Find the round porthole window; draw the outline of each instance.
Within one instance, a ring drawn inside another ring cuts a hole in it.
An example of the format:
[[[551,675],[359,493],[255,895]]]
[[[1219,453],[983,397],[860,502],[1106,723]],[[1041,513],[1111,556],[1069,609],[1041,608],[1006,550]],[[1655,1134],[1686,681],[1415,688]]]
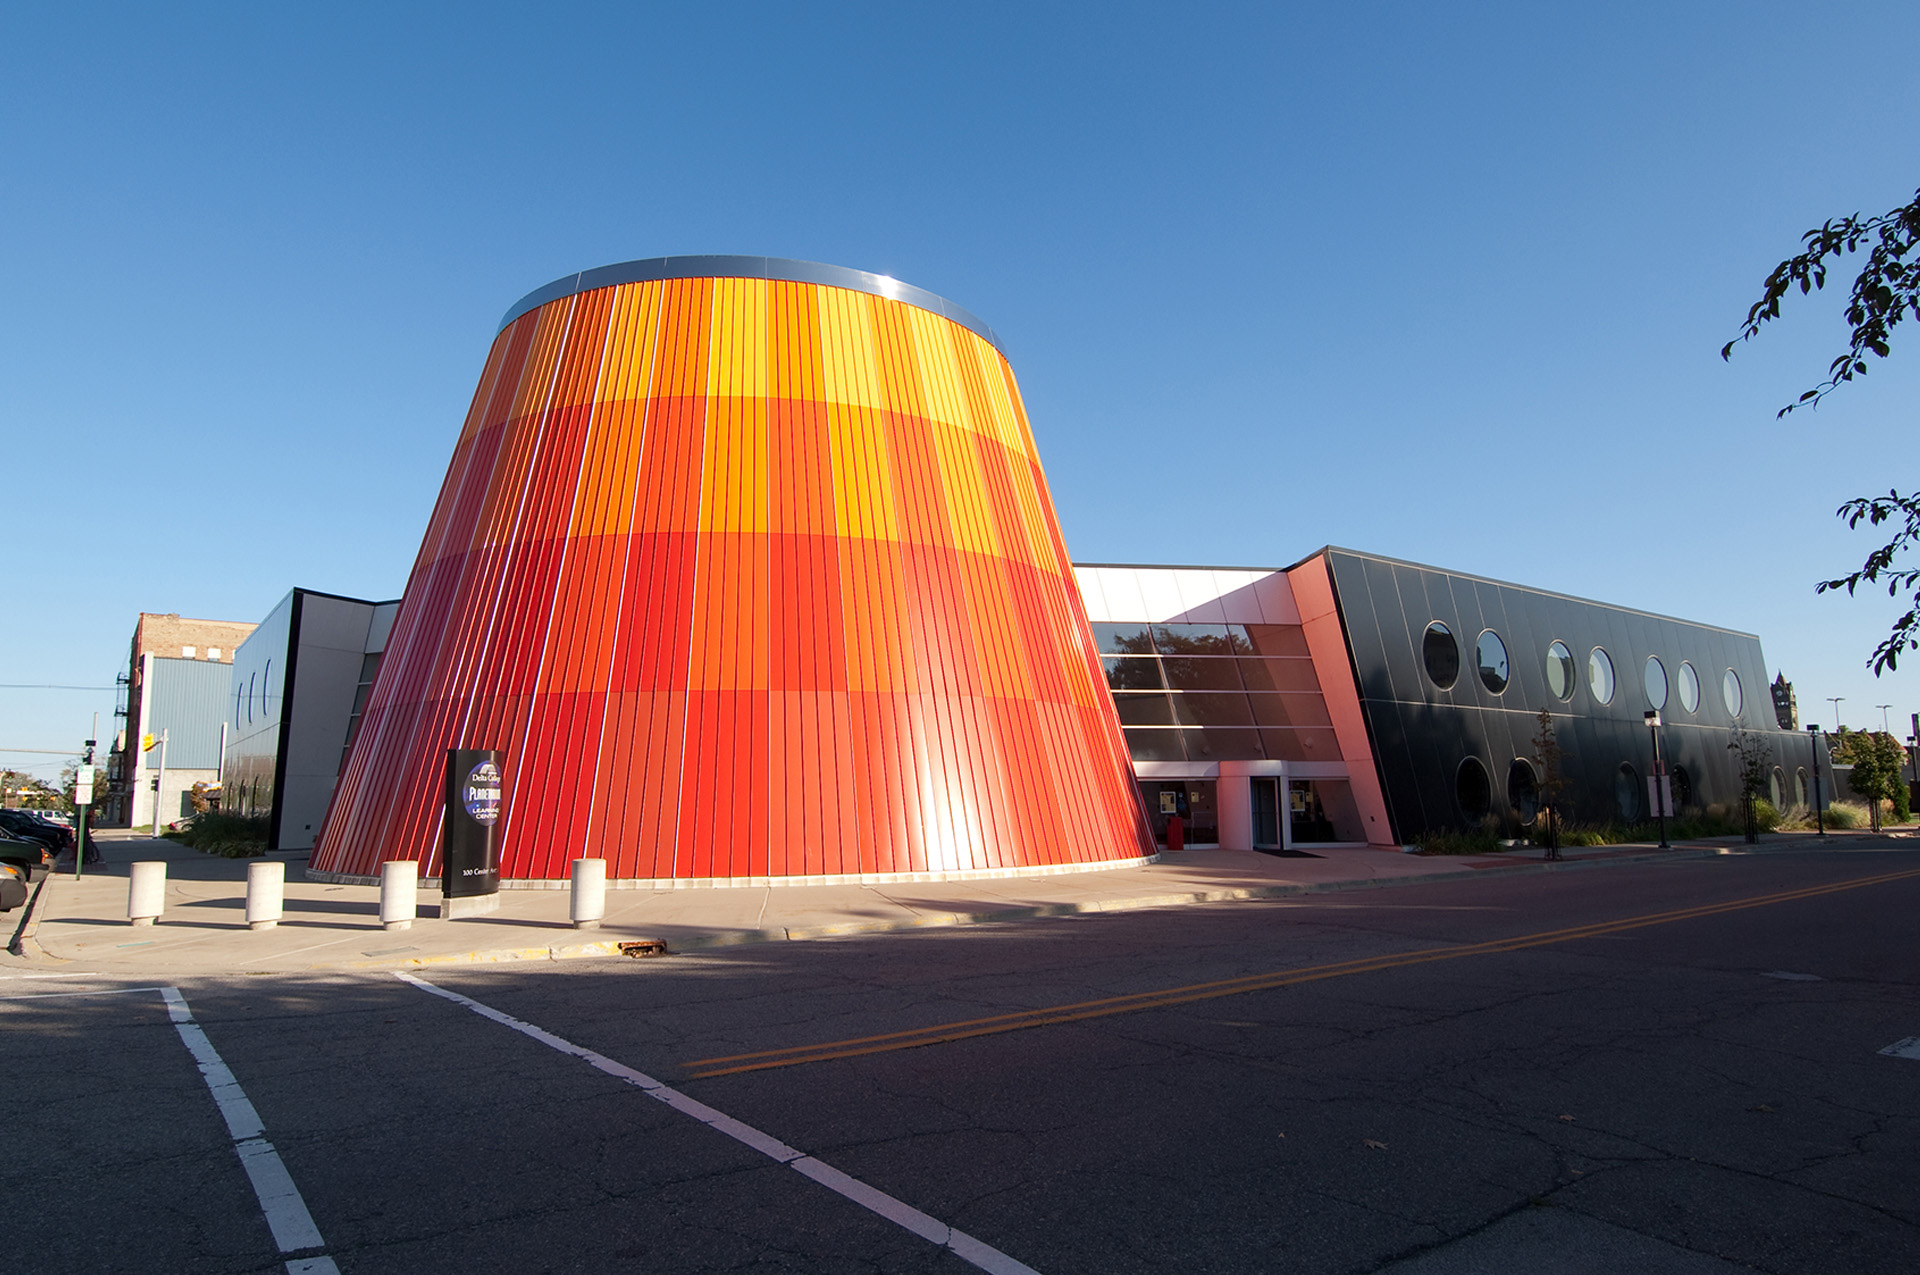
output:
[[[1532,763],[1524,758],[1516,758],[1510,765],[1507,789],[1508,802],[1522,825],[1531,825],[1537,816],[1539,807],[1538,781]]]
[[[1588,679],[1590,692],[1599,704],[1609,704],[1614,696],[1615,688],[1615,677],[1613,663],[1604,648],[1594,647],[1590,654],[1588,665]]]
[[[1808,776],[1805,767],[1798,767],[1796,771],[1794,782],[1795,804],[1803,808],[1808,805]]]
[[[1489,813],[1491,806],[1491,787],[1487,771],[1477,758],[1469,757],[1461,762],[1456,776],[1456,794],[1461,811],[1471,820],[1477,821]]]
[[[1736,719],[1740,718],[1743,708],[1743,692],[1740,680],[1735,671],[1730,668],[1724,672],[1722,683],[1723,700],[1730,716]]]
[[[1423,638],[1422,654],[1425,668],[1431,680],[1440,689],[1450,689],[1457,679],[1460,662],[1459,648],[1451,630],[1443,622],[1435,621],[1428,625]]]
[[[1489,629],[1480,634],[1476,646],[1478,672],[1481,680],[1488,690],[1496,694],[1504,691],[1509,681],[1509,665],[1507,649],[1498,634]]]
[[[1563,642],[1556,640],[1550,644],[1546,657],[1546,674],[1548,687],[1551,694],[1563,701],[1571,699],[1575,691],[1577,683],[1576,663],[1570,649]]]
[[[1639,776],[1632,765],[1622,762],[1616,772],[1615,781],[1617,810],[1621,819],[1629,823],[1637,822],[1640,817],[1641,805]]]
[[[1644,687],[1649,706],[1656,710],[1664,708],[1668,697],[1668,679],[1664,666],[1658,658],[1650,656],[1644,665]]]
[[[1685,711],[1692,713],[1697,711],[1700,698],[1700,683],[1696,672],[1690,663],[1683,661],[1678,670],[1677,677],[1680,702]]]
[[[1683,809],[1693,804],[1693,787],[1690,776],[1683,767],[1675,766],[1671,771],[1670,780],[1672,799],[1675,807]]]
[[[1777,810],[1783,808],[1785,804],[1786,779],[1783,769],[1777,766],[1772,769],[1769,779],[1769,799]]]

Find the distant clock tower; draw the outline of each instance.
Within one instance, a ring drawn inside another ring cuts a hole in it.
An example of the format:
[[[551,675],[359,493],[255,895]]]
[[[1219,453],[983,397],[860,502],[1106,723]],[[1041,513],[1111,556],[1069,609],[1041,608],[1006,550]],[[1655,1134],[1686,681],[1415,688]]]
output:
[[[1793,685],[1785,680],[1783,673],[1777,675],[1771,689],[1776,719],[1780,729],[1788,731],[1798,731],[1800,727],[1797,706],[1797,701]]]

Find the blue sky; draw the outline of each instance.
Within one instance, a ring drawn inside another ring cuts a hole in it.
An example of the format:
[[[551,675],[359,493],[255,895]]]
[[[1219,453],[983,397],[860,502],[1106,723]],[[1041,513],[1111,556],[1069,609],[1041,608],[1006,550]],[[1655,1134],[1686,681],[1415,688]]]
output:
[[[1070,547],[1077,560],[1281,565],[1329,542],[1759,633],[1770,662],[1798,684],[1804,716],[1863,724],[1920,710],[1915,671],[1872,679],[1864,659],[1898,609],[1886,599],[1815,598],[1812,582],[1856,565],[1872,545],[1831,518],[1843,498],[1917,480],[1911,450],[1920,332],[1816,413],[1772,414],[1821,375],[1843,338],[1837,296],[1795,305],[1776,332],[1720,361],[1768,269],[1825,217],[1903,204],[1920,184],[1919,10],[1910,4],[1718,3],[1640,5],[870,6],[41,6],[12,13],[0,52],[0,428],[6,440],[14,565],[0,647],[7,683],[111,684],[140,610],[257,620],[293,585],[374,598],[399,594],[497,319],[525,291],[582,267],[663,254],[712,252],[804,257],[890,274],[955,300],[997,328],[1024,390]],[[97,709],[110,736],[111,693],[0,689],[0,747],[69,747]]]

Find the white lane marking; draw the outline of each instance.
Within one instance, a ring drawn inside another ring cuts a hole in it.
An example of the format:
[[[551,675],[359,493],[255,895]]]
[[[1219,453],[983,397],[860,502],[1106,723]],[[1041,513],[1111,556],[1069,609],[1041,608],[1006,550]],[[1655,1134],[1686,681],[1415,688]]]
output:
[[[257,1112],[202,1029],[194,1021],[184,996],[174,987],[160,987],[160,992],[176,1030],[196,1061],[233,1139],[237,1153],[281,1254],[324,1247],[324,1241],[286,1167],[274,1147],[263,1136],[264,1129]],[[324,1273],[337,1270],[329,1258],[318,1258],[325,1266],[304,1265],[299,1270]],[[287,1263],[290,1273],[296,1269],[294,1263]]]
[[[1040,1275],[1031,1267],[873,1187],[668,1086],[653,1077],[456,992],[438,986],[409,973],[395,972],[395,977],[583,1061],[644,1091],[650,1096],[744,1144],[888,1220],[940,1246],[991,1275]]]
[[[1778,970],[1774,971],[1763,972],[1761,976],[1774,979],[1788,981],[1825,981],[1822,977],[1814,974]]]
[[[339,1269],[331,1257],[322,1256],[315,1258],[289,1260],[286,1264],[287,1275],[340,1275]]]
[[[1906,1038],[1878,1051],[1882,1055],[1920,1060],[1920,1036]]]

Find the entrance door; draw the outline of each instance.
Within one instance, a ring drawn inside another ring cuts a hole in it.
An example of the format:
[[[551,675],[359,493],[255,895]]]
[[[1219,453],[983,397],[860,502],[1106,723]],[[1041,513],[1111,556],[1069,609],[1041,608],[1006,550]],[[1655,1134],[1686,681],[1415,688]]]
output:
[[[1252,844],[1260,848],[1276,848],[1282,845],[1280,818],[1280,780],[1272,777],[1255,777],[1250,780],[1252,807]]]

